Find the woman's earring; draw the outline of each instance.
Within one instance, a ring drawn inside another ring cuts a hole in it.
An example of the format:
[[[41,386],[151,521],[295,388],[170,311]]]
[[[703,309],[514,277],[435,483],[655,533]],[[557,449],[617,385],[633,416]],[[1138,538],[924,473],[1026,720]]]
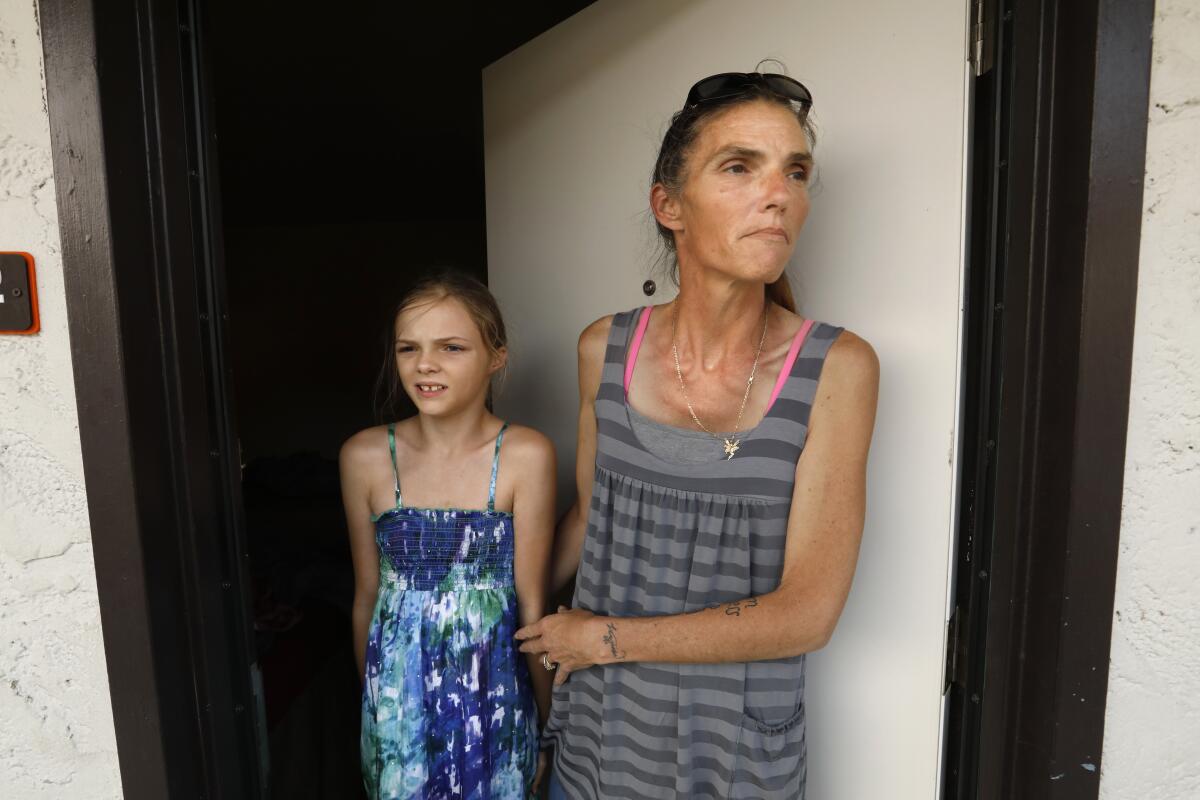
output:
[[[656,282],[648,278],[644,283],[642,288],[645,295],[650,296],[654,294],[656,290]]]

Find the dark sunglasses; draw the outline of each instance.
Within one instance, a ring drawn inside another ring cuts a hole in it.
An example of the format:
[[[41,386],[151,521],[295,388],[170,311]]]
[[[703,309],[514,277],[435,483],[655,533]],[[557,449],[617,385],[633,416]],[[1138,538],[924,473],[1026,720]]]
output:
[[[800,104],[806,114],[812,105],[812,95],[803,84],[788,76],[774,73],[749,73],[732,72],[713,75],[700,80],[692,86],[687,96],[685,108],[701,103],[736,96],[753,87],[764,87],[773,93]]]

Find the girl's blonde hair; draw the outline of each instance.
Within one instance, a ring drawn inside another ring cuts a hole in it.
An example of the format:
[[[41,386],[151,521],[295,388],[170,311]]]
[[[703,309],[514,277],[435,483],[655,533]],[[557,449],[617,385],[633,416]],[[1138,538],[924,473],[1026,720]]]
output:
[[[448,270],[421,278],[402,296],[389,319],[389,325],[385,335],[384,359],[376,382],[376,413],[379,421],[395,419],[402,407],[405,396],[395,359],[395,324],[400,314],[418,304],[435,302],[451,297],[461,303],[478,328],[485,347],[493,358],[507,348],[507,333],[499,306],[487,286],[477,279],[460,272]],[[489,386],[486,403],[488,410],[492,407],[493,387]]]

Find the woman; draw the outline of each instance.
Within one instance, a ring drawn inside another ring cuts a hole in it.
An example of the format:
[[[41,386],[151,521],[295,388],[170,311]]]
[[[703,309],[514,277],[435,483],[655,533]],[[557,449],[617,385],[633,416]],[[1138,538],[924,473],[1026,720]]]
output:
[[[806,769],[804,686],[805,655],[827,643],[849,592],[864,520],[866,464],[876,405],[879,366],[872,348],[852,332],[797,316],[784,272],[809,209],[812,133],[807,116],[812,97],[801,84],[783,75],[726,72],[697,82],[663,139],[649,197],[660,233],[677,260],[679,294],[672,303],[601,318],[584,330],[579,343],[580,406],[576,504],[559,526],[554,582],[561,586],[578,566],[574,605],[519,631],[523,651],[540,654],[543,667],[556,670],[554,704],[543,743],[554,746],[551,798],[803,798]]]

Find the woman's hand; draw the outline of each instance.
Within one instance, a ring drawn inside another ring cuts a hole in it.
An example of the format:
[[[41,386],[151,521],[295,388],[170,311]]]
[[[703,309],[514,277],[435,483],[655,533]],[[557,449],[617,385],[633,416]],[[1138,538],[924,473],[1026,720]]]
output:
[[[569,609],[561,605],[557,613],[545,616],[538,622],[520,629],[515,635],[521,642],[520,651],[539,655],[546,654],[550,662],[557,665],[554,685],[562,685],[572,672],[598,664],[609,663],[624,659],[624,652],[618,647],[615,621],[610,618],[597,616],[583,609]]]

